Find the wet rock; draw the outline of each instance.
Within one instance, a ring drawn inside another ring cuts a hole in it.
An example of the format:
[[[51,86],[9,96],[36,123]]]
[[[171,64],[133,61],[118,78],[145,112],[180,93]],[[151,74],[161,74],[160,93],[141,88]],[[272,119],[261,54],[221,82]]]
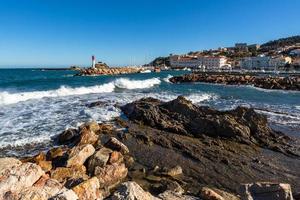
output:
[[[113,187],[126,177],[127,175],[128,170],[127,169],[123,163],[114,163],[114,164],[103,166],[105,167],[96,167],[95,170],[94,174],[96,175],[99,180],[100,186],[101,188],[106,187]]]
[[[95,132],[89,129],[85,128],[83,128],[80,132],[80,137],[79,141],[77,145],[81,145],[90,144],[94,145],[98,140],[98,135],[95,134]]]
[[[67,161],[67,167],[69,167],[77,165],[83,165],[87,159],[88,158],[92,155],[95,151],[94,147],[90,144],[86,144],[88,145],[77,146],[72,149],[70,155],[69,154],[69,159]]]
[[[96,107],[98,107],[103,106],[107,103],[103,101],[95,101],[97,102],[93,102],[87,105],[87,107],[91,108]]]
[[[66,162],[68,158],[68,150],[70,149],[63,147],[56,147],[49,150],[46,155],[47,161],[52,161],[52,166],[55,167],[61,167],[66,165]]]
[[[16,165],[12,167],[1,172],[0,181],[0,197],[7,192],[12,191],[12,192],[17,191],[19,191],[24,188],[32,186],[44,173],[40,166],[37,165],[32,163],[24,163],[21,165]]]
[[[72,189],[76,194],[79,198],[79,200],[89,200],[102,199],[102,196],[99,190],[99,182],[97,178],[95,177],[92,178],[80,184],[73,188]]]
[[[104,167],[107,163],[109,159],[110,155],[112,152],[113,151],[107,148],[104,147],[99,150],[89,159],[88,164],[88,171],[90,174],[94,174],[94,171],[97,166],[100,167]]]
[[[281,183],[268,183],[259,182],[255,183],[245,184],[241,185],[240,190],[241,199],[244,200],[251,200],[255,199],[262,200],[293,200],[292,194],[291,187],[289,184]]]
[[[113,150],[119,151],[123,154],[128,154],[129,152],[129,150],[126,145],[125,145],[114,137],[111,137],[109,140],[104,146]]]
[[[70,167],[72,168],[60,167],[56,168],[55,170],[51,171],[51,178],[55,179],[62,183],[68,180],[69,179],[79,179],[77,178],[87,179],[88,177],[86,174],[86,169],[82,164],[81,166],[77,165],[75,166]]]
[[[1,173],[7,169],[10,169],[14,167],[20,166],[22,163],[21,161],[15,158],[11,157],[6,157],[4,158],[0,158],[0,176],[1,174]]]
[[[148,192],[144,191],[137,183],[133,182],[125,182],[121,184],[110,198],[110,200],[159,200],[159,199],[153,196]]]
[[[74,142],[79,135],[79,134],[78,130],[73,128],[70,128],[68,129],[63,132],[58,136],[58,140],[60,144],[65,144]]]

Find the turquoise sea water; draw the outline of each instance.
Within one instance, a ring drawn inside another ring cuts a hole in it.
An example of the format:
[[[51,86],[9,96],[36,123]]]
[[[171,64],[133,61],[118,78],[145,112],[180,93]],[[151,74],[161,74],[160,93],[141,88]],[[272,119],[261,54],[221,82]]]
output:
[[[201,105],[207,105],[221,110],[232,109],[239,105],[253,107],[258,111],[267,115],[271,126],[288,134],[300,136],[300,92],[258,89],[250,86],[230,86],[199,83],[173,84],[168,82],[169,77],[182,74],[187,71],[166,71],[159,73],[151,73],[114,76],[100,76],[80,77],[72,76],[77,72],[71,71],[42,71],[34,69],[0,69],[0,150],[10,148],[10,152],[1,154],[14,154],[13,149],[28,145],[40,144],[44,146],[49,145],[51,138],[69,127],[75,127],[88,120],[106,121],[122,114],[115,104],[121,105],[143,97],[154,97],[166,101],[173,99],[182,94],[195,103]],[[104,106],[89,108],[86,104],[97,101],[105,102]]]

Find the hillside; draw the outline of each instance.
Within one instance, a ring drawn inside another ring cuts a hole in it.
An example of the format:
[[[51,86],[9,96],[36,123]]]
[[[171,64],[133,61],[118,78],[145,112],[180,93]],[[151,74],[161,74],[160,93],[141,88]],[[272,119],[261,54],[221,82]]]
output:
[[[292,45],[298,43],[300,43],[300,35],[296,35],[298,36],[293,36],[285,38],[282,38],[275,40],[270,41],[261,45],[261,48],[268,49],[275,49],[275,48],[287,46]]]

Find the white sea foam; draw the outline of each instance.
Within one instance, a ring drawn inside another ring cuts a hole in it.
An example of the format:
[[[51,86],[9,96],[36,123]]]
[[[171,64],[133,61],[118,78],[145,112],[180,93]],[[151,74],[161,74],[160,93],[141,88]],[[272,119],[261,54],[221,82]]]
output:
[[[41,91],[27,92],[11,93],[6,91],[0,92],[0,105],[12,104],[33,99],[39,99],[47,97],[49,98],[62,97],[76,95],[80,95],[100,93],[108,93],[113,92],[116,88],[133,90],[131,89],[143,89],[150,88],[161,83],[161,82],[158,78],[154,78],[143,80],[132,80],[124,78],[120,78],[111,82],[100,85],[85,87],[81,87],[73,88],[65,86],[61,86],[60,88],[55,90]]]
[[[170,83],[169,79],[173,77],[173,76],[169,74],[167,77],[163,78],[163,79],[165,82]]]
[[[184,96],[195,104],[197,104],[201,102],[209,100],[213,100],[219,97],[216,97],[218,96],[212,94],[206,93],[195,93],[187,96]]]
[[[154,78],[143,80],[132,80],[124,78],[120,78],[116,80],[115,79],[114,84],[115,86],[122,89],[137,89],[150,88],[161,83],[160,79],[156,78]]]

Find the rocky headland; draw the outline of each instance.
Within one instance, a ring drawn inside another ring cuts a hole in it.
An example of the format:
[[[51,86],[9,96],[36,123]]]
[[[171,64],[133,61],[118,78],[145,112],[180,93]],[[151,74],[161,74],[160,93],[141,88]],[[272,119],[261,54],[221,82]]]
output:
[[[194,200],[198,199],[207,200],[270,199],[283,199],[290,200],[299,198],[300,186],[300,150],[299,141],[271,129],[264,115],[256,113],[253,109],[241,107],[228,111],[220,111],[205,107],[195,105],[183,97],[179,97],[173,101],[165,102],[151,98],[142,99],[120,107],[128,119],[117,118],[109,123],[88,122],[75,129],[69,129],[64,131],[55,139],[57,146],[33,156],[22,158],[0,158],[0,199],[36,199],[69,200],[73,199],[88,200],[100,199],[121,200]]]
[[[300,91],[300,76],[289,76],[285,77],[275,76],[263,76],[244,74],[230,74],[222,73],[224,74],[216,73],[217,74],[209,73],[190,73],[192,74],[187,74],[170,78],[170,82],[175,83],[196,82],[213,83],[231,85],[251,85],[259,88],[268,89],[292,90]]]

